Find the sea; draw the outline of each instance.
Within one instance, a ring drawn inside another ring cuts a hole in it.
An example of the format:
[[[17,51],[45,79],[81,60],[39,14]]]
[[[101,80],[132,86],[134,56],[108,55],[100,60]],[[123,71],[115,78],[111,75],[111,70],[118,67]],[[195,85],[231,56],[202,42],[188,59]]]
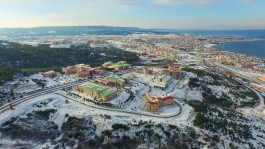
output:
[[[265,58],[265,30],[182,30],[177,32],[184,34],[197,34],[204,35],[223,36],[243,37],[250,38],[258,38],[263,40],[245,42],[233,42],[225,43],[222,45],[217,45],[213,47],[220,50],[222,50],[245,54],[250,56],[254,56],[258,57]]]
[[[213,47],[220,50],[235,52],[236,53],[240,53],[245,54],[250,56],[254,56],[258,57],[265,58],[265,39],[263,40],[258,41],[240,42],[233,42],[225,43],[222,45],[218,45]]]

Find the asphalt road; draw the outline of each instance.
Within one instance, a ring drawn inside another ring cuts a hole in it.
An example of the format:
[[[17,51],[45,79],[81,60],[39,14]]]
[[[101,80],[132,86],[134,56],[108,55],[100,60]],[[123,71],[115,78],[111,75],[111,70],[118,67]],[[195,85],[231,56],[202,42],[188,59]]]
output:
[[[25,96],[10,103],[4,105],[0,107],[0,113],[4,112],[5,111],[10,109],[9,106],[11,103],[14,107],[15,106],[21,103],[34,98],[44,95],[60,90],[62,90],[64,88],[72,86],[81,84],[87,81],[90,81],[88,80],[81,80],[79,81],[78,81],[70,83],[59,85],[57,86],[44,89],[37,91],[29,93],[31,94],[25,95]]]
[[[176,99],[175,102],[179,107],[181,109],[177,112],[173,114],[169,115],[160,115],[149,113],[151,114],[145,113],[137,112],[121,110],[122,109],[118,109],[103,107],[99,106],[90,104],[88,103],[84,103],[73,98],[59,93],[57,93],[57,94],[62,96],[66,98],[75,102],[77,102],[86,106],[87,106],[103,110],[109,111],[113,111],[121,113],[131,114],[135,115],[144,116],[160,118],[170,118],[175,117],[180,115],[182,111],[182,107],[181,106],[177,101]]]

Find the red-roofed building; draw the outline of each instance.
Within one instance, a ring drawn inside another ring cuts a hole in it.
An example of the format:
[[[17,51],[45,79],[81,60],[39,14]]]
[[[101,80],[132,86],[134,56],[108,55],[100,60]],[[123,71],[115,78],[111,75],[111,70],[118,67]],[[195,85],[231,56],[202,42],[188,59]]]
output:
[[[149,54],[148,57],[148,58],[152,59],[150,58],[155,58],[158,57],[154,54]]]
[[[147,68],[148,67],[144,67],[140,68],[137,68],[136,72],[138,73],[147,74],[152,74],[153,71],[152,70]]]
[[[41,75],[43,75],[43,77],[55,77],[57,75],[55,71],[47,71],[49,72],[45,72]]]
[[[160,107],[168,105],[172,105],[174,102],[174,97],[170,96],[162,97],[154,97],[149,94],[151,93],[145,93],[146,105],[146,110],[153,112],[154,112],[158,111]]]
[[[62,71],[66,74],[74,74],[78,77],[86,77],[93,76],[93,74],[102,74],[103,72],[104,71],[99,68],[93,68],[88,65],[82,64],[76,64],[78,65],[71,66],[64,68],[62,68]]]

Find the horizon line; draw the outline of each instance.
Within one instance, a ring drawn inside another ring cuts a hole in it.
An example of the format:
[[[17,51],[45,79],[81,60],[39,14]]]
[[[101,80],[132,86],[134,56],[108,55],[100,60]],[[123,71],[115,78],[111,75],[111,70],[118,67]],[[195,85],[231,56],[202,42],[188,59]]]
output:
[[[48,26],[41,26],[25,27],[0,27],[0,31],[2,29],[23,29],[40,28],[57,27],[112,27],[129,28],[145,29],[148,30],[265,30],[265,26],[264,28],[220,28],[212,29],[214,28],[206,29],[200,29],[192,28],[188,29],[171,28],[164,28],[148,27],[144,27],[128,26],[124,26],[102,25],[64,25],[66,26],[62,25],[55,26],[57,25],[50,25],[52,26],[46,25]]]

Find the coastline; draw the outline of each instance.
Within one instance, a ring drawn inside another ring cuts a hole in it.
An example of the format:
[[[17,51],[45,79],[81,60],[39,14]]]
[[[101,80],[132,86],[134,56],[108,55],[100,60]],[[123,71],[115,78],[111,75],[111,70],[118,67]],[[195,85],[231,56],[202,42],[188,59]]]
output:
[[[244,40],[236,41],[224,42],[223,44],[219,44],[211,45],[211,49],[212,48],[219,51],[227,51],[232,52],[238,54],[243,54],[250,57],[255,57],[260,58],[264,60],[265,60],[265,39],[255,39],[251,40]]]

